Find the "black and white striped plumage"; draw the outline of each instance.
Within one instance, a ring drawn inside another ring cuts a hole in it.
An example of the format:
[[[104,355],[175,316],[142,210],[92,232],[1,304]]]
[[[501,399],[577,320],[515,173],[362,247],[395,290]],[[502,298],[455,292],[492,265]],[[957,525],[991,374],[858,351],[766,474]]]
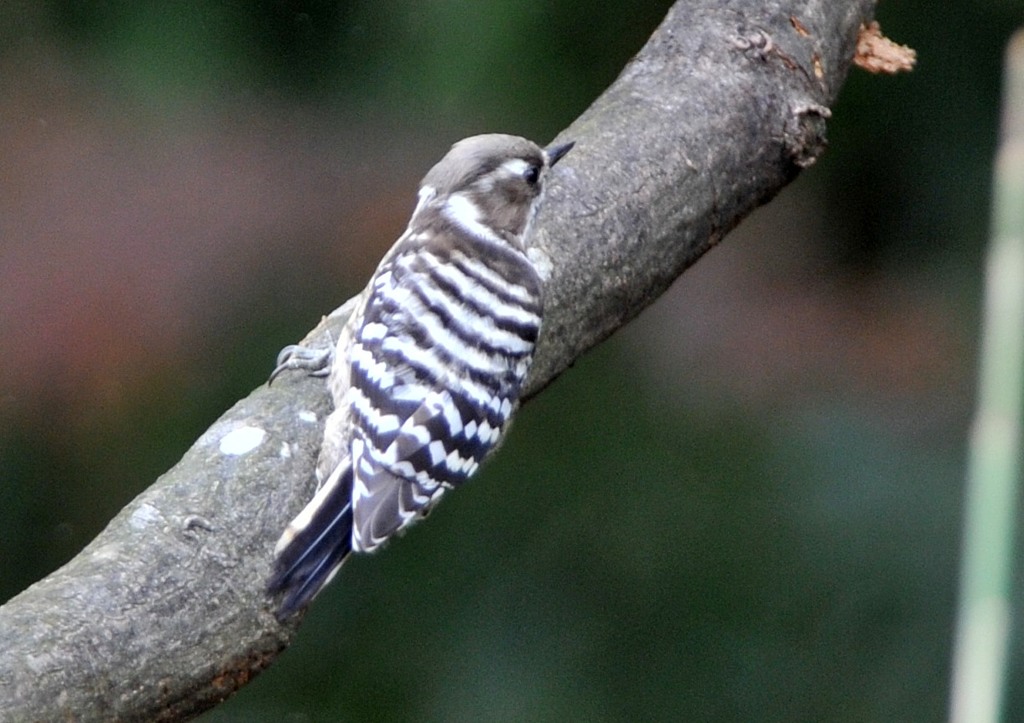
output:
[[[381,262],[336,347],[329,383],[337,408],[328,420],[318,466],[319,492],[281,536],[270,592],[285,592],[279,615],[284,616],[308,603],[336,572],[350,551],[371,551],[428,512],[445,491],[465,481],[498,444],[516,408],[542,322],[542,276],[524,243],[541,198],[546,172],[572,147],[572,143],[544,150],[526,139],[493,133],[461,140],[426,176],[421,185],[417,207],[404,234]],[[277,369],[316,365],[294,360],[294,351]]]

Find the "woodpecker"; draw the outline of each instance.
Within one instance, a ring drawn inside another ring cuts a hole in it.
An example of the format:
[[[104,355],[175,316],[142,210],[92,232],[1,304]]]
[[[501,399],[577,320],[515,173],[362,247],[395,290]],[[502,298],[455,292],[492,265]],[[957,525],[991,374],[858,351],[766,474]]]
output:
[[[408,227],[378,266],[332,351],[322,352],[296,346],[283,349],[271,379],[292,368],[327,377],[335,408],[327,420],[316,473],[320,485],[314,497],[286,529],[275,547],[276,561],[267,591],[282,598],[276,615],[282,620],[308,604],[336,573],[351,552],[371,552],[426,514],[448,490],[467,480],[499,443],[516,409],[542,323],[544,270],[526,242],[551,168],[575,145],[571,143],[543,148],[521,137],[488,133],[460,140],[424,177]]]

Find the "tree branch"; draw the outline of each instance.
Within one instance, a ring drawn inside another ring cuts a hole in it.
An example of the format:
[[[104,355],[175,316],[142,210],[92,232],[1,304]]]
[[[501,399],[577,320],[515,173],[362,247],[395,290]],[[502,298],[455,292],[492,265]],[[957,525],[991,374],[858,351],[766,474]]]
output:
[[[677,3],[646,45],[615,82],[560,138],[578,145],[559,169],[537,222],[534,242],[549,254],[554,269],[546,290],[545,324],[529,385],[529,395],[536,394],[589,349],[637,314],[751,210],[772,197],[825,149],[825,122],[853,56],[858,28],[872,19],[874,0],[781,2],[694,0]],[[0,608],[0,699],[4,716],[14,720],[182,720],[218,704],[264,668],[286,647],[298,624],[278,625],[264,592],[276,538],[313,492],[315,459],[329,402],[322,380],[288,374],[271,388],[261,387],[222,416],[169,472],[127,506],[75,559]],[[310,334],[309,342],[324,346],[329,329],[336,333],[348,313],[344,307]]]

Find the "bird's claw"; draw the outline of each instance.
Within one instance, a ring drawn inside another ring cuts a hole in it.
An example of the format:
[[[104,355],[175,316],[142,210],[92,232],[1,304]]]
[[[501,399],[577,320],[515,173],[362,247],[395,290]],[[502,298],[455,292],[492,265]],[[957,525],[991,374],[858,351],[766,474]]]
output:
[[[304,370],[309,376],[324,377],[328,375],[332,366],[333,354],[333,348],[316,349],[299,345],[288,345],[281,350],[276,359],[276,365],[267,382],[269,387],[282,372],[293,370]]]

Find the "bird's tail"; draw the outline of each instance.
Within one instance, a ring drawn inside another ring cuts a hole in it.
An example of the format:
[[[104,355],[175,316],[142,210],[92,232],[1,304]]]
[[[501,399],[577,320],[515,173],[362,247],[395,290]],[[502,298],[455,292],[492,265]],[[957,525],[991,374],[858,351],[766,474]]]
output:
[[[268,591],[271,595],[284,593],[276,615],[279,620],[283,620],[308,604],[333,577],[351,552],[352,510],[351,506],[352,466],[346,461],[339,466],[304,509],[288,526],[277,543],[275,568],[268,585]]]

